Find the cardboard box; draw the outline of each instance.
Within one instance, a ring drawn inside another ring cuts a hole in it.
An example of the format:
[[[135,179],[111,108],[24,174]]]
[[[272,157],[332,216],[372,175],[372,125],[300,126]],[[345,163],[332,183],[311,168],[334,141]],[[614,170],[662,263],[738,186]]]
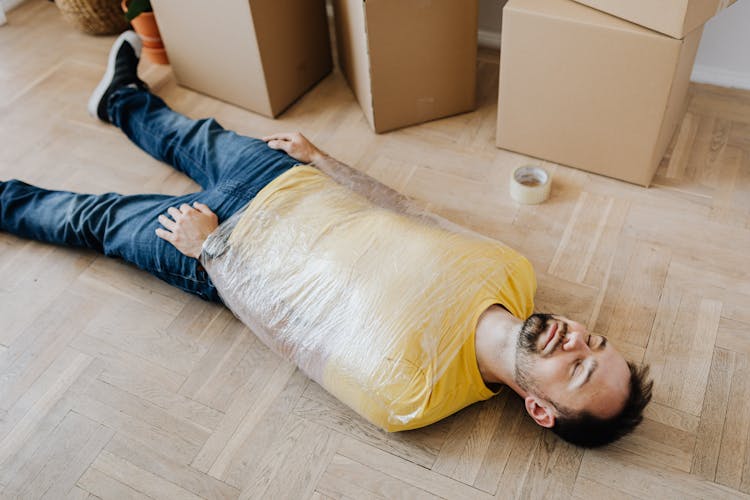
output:
[[[152,0],[152,4],[173,71],[179,84],[266,116],[275,117],[332,70],[332,62],[329,34],[324,0],[228,0],[217,3]]]
[[[702,25],[721,10],[732,4],[737,0],[575,0],[581,3],[675,38],[683,38],[689,33]]]
[[[510,0],[505,9],[503,18],[497,138],[496,146],[543,159],[643,185],[647,187],[685,110],[689,78],[703,28],[696,29],[681,40],[666,36],[568,0]]]
[[[475,106],[477,32],[477,0],[422,0],[405,2],[401,0],[334,0],[334,16],[340,66],[371,126],[378,133],[472,110]]]

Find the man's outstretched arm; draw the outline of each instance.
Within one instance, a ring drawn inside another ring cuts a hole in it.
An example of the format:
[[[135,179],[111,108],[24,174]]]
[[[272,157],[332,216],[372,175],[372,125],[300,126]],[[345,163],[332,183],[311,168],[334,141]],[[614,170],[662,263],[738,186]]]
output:
[[[262,138],[273,149],[282,150],[302,163],[314,165],[336,181],[379,205],[400,212],[406,212],[416,206],[415,202],[368,175],[350,167],[317,148],[305,136],[298,132],[292,133],[279,133]]]
[[[394,190],[370,176],[355,169],[339,161],[319,149],[298,131],[293,133],[279,133],[264,137],[263,140],[273,149],[282,150],[302,163],[313,164],[340,184],[363,196],[375,204],[394,211],[418,218],[424,222],[435,224],[443,228],[455,232],[466,233],[472,231],[430,212],[416,201]]]

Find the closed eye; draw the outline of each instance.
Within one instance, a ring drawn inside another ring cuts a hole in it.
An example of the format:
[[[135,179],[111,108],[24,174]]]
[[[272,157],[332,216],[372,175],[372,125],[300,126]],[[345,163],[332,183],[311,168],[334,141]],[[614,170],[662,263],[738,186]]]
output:
[[[571,376],[571,379],[576,377],[580,372],[582,366],[582,362],[583,361],[579,360],[575,362]]]

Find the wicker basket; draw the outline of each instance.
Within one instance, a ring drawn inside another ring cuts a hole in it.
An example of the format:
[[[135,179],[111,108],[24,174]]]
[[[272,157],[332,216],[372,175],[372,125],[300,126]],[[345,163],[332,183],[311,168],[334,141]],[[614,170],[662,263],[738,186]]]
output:
[[[119,0],[55,0],[56,4],[67,21],[79,30],[85,33],[95,35],[110,35],[119,33],[128,28],[128,22],[125,18]]]

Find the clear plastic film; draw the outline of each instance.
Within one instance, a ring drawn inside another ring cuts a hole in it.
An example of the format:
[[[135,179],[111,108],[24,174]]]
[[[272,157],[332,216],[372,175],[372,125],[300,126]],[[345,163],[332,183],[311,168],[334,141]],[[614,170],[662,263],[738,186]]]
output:
[[[263,189],[245,210],[223,223],[205,242],[202,261],[226,305],[269,347],[292,362],[332,394],[373,423],[391,432],[426,425],[492,394],[479,377],[474,348],[474,332],[481,313],[498,302],[520,318],[531,314],[535,282],[529,263],[512,249],[419,209],[414,204],[383,185],[340,164],[294,167]]]

